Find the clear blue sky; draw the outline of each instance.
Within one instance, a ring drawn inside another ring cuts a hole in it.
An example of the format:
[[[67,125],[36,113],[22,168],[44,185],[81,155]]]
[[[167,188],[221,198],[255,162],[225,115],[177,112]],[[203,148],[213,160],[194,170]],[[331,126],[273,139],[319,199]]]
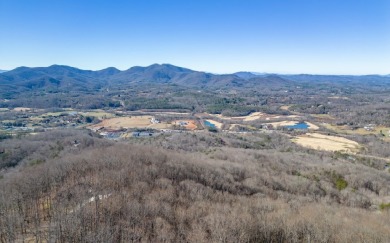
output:
[[[155,63],[168,63],[193,69],[218,73],[226,73],[238,71],[276,72],[281,73],[352,74],[390,74],[390,0],[195,0],[140,0],[136,1],[88,0],[0,0],[0,69],[8,70],[20,66],[46,66],[54,64],[61,64],[95,70],[113,66],[123,70],[136,65],[145,66]]]

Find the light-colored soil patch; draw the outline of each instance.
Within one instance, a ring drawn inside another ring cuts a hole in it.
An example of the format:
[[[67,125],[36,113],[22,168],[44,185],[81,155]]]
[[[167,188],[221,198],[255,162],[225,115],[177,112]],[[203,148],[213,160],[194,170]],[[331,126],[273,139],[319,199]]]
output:
[[[90,127],[90,128],[94,129],[98,129],[103,127],[107,129],[133,128],[149,128],[162,129],[169,128],[171,124],[162,123],[158,123],[154,124],[151,122],[152,116],[133,116],[131,117],[118,117],[114,118],[106,119],[99,123]]]
[[[289,115],[284,117],[291,118],[298,118],[301,116],[295,115]],[[281,117],[283,117],[282,115]]]
[[[348,97],[340,96],[331,96],[327,98],[332,99],[338,99],[349,100],[349,98]]]
[[[260,119],[265,120],[270,120],[288,118],[293,118],[291,119],[299,118],[299,116],[295,115],[283,116],[285,115],[276,115],[268,114],[260,112],[254,112],[246,116],[228,117],[224,116],[220,114],[214,115],[216,114],[207,114],[209,115],[217,117],[224,120],[234,120],[248,122],[258,120]]]
[[[32,108],[22,107],[17,107],[12,110],[20,112],[30,111],[31,109]]]
[[[318,126],[314,124],[309,122],[305,122],[309,127],[309,129],[313,130],[317,130],[320,128]]]
[[[278,122],[266,123],[269,124],[275,127],[291,126],[295,125],[296,123],[297,125],[297,121],[279,121],[281,122]]]
[[[125,128],[142,127],[146,127],[152,124],[151,121],[152,116],[133,116],[131,117],[120,117],[108,119],[103,120],[102,122],[97,125],[100,125],[106,127],[114,128],[118,128],[122,127]]]
[[[193,130],[197,129],[198,125],[197,127],[196,121],[192,120],[178,120],[173,122],[174,125],[186,128],[188,130]]]
[[[237,126],[241,126],[238,124],[231,124],[229,128],[229,130],[234,130]]]
[[[215,125],[216,128],[221,129],[222,129],[223,124],[214,120],[208,120],[210,119],[206,120],[208,122],[214,125]]]
[[[288,111],[291,106],[292,105],[283,105],[285,106],[281,106],[280,109],[283,110]]]
[[[226,120],[239,119],[240,119],[240,117],[236,118],[238,117],[228,117],[224,116],[221,114],[207,114],[206,112],[206,115],[214,116],[215,117]]]
[[[236,120],[249,121],[253,121],[263,117],[267,115],[266,114],[259,112],[254,112],[246,116],[228,117],[224,116],[220,114],[216,115],[215,116],[221,119],[230,120]]]
[[[357,142],[341,137],[334,136],[330,136],[317,133],[307,133],[292,139],[292,141],[304,147],[321,150],[330,151],[342,151],[352,153],[358,152],[361,147]]]
[[[259,119],[265,115],[264,113],[259,112],[256,112],[252,113],[248,115],[243,118],[243,121],[253,121]]]
[[[15,120],[4,120],[0,121],[2,123],[13,123],[17,121]]]
[[[148,128],[159,129],[168,129],[172,128],[172,125],[167,123],[163,123],[162,121],[162,123],[158,123],[149,125]]]
[[[0,112],[4,112],[10,110],[7,108],[0,108]]]

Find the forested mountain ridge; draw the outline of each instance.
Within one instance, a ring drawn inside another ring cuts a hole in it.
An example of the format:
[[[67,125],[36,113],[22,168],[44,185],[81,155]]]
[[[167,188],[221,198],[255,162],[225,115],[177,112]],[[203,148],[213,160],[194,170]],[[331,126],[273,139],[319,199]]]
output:
[[[302,74],[298,75],[256,74],[249,72],[240,72],[232,74],[214,74],[196,71],[189,69],[168,64],[154,64],[146,67],[135,66],[124,71],[111,67],[99,71],[84,70],[68,66],[60,65],[54,65],[47,67],[38,67],[34,68],[24,67],[20,67],[13,70],[4,72],[0,74],[0,86],[4,92],[36,90],[54,91],[69,90],[77,90],[92,91],[106,87],[118,85],[145,84],[171,84],[189,87],[204,88],[214,88],[253,87],[265,85],[274,85],[278,86],[287,84],[320,82],[321,83],[351,83],[386,84],[390,84],[390,77],[386,76],[372,75],[359,76],[345,75],[312,75]]]
[[[47,67],[32,68],[22,67],[0,74],[0,85],[7,89],[17,89],[24,88],[32,90],[35,89],[57,88],[61,90],[63,88],[93,90],[105,86],[111,85],[160,83],[163,84],[174,84],[192,87],[232,87],[241,86],[250,82],[234,74],[218,75],[204,72],[200,72],[167,64],[154,64],[147,67],[142,67],[136,66],[124,71],[120,71],[115,68],[109,68],[97,71],[83,70],[72,67],[59,65],[54,65]],[[258,80],[262,81],[264,78],[256,77],[254,81]]]

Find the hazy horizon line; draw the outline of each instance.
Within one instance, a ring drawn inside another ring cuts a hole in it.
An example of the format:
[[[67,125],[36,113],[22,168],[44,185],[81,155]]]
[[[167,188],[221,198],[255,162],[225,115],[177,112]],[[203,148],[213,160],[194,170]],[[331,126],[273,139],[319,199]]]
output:
[[[8,72],[22,67],[31,68],[46,68],[52,66],[65,66],[87,71],[98,71],[103,70],[109,68],[114,68],[120,71],[125,71],[129,69],[135,67],[148,67],[154,65],[170,65],[183,68],[189,69],[193,71],[209,73],[217,75],[225,75],[243,72],[251,73],[255,75],[313,75],[322,75],[327,76],[325,75],[334,76],[368,76],[372,75],[381,76],[390,76],[390,71],[387,73],[362,73],[358,74],[348,73],[336,73],[338,72],[330,73],[323,73],[301,72],[287,72],[279,71],[281,72],[269,71],[254,71],[242,70],[226,72],[217,72],[201,70],[197,70],[196,68],[192,68],[180,65],[177,65],[169,63],[153,63],[145,66],[141,65],[137,65],[131,66],[126,69],[121,69],[114,66],[107,66],[109,67],[95,69],[79,67],[71,65],[65,64],[53,64],[46,66],[27,66],[23,65],[19,66],[9,69],[4,69],[0,68],[0,73]]]

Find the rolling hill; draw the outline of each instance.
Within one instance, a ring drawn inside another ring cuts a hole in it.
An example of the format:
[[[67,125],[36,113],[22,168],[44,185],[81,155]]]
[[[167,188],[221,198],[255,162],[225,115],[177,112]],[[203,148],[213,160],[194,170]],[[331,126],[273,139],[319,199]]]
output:
[[[142,67],[136,66],[124,71],[121,71],[112,67],[97,71],[83,70],[72,67],[59,65],[54,65],[47,67],[38,67],[36,68],[22,67],[0,74],[0,85],[3,91],[14,91],[18,92],[28,90],[60,91],[65,90],[69,91],[73,90],[88,91],[98,90],[107,86],[125,85],[160,84],[172,84],[189,87],[204,88],[225,88],[253,86],[259,84],[274,82],[276,81],[275,77],[262,77],[254,76],[249,79],[240,77],[240,75],[231,74],[217,75],[209,73],[196,71],[167,64],[154,64],[146,67]],[[277,81],[284,82],[288,81],[278,77]]]

